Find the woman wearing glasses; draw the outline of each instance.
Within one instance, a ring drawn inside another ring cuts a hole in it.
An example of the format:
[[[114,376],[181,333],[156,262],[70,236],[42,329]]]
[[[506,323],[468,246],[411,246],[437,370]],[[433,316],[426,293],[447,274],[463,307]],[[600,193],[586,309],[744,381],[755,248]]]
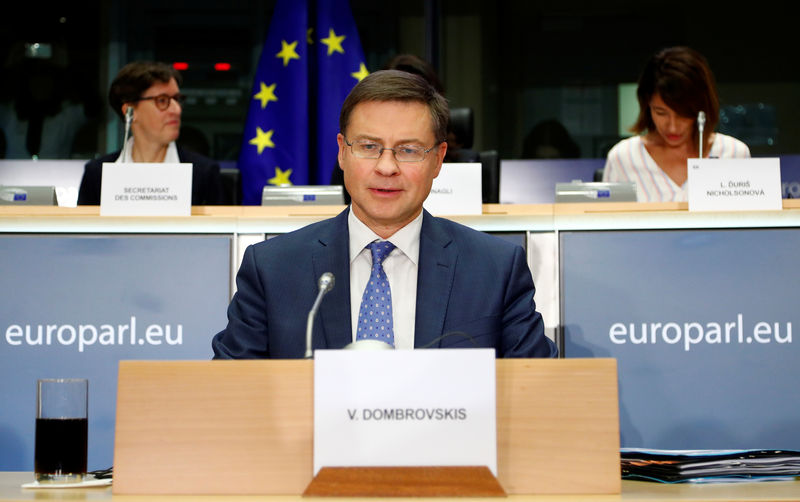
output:
[[[179,89],[182,79],[179,72],[167,64],[155,62],[141,61],[130,63],[122,68],[112,83],[109,93],[109,104],[124,122],[127,113],[132,110],[131,135],[121,154],[117,152],[87,162],[79,191],[78,205],[99,205],[103,162],[191,163],[193,167],[192,190],[192,205],[214,205],[223,203],[222,188],[219,165],[211,159],[177,146],[176,141],[180,133],[182,105],[184,98]]]

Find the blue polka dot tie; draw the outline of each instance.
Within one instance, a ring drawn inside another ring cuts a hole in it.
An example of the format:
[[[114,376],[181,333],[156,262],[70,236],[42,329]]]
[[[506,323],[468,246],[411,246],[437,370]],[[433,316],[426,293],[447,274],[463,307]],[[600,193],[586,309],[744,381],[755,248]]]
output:
[[[391,242],[384,241],[380,242],[374,242],[369,245],[372,255],[372,267],[370,276],[362,298],[358,321],[357,340],[366,339],[377,339],[394,346],[391,293],[389,283],[383,268],[382,263],[395,247]]]

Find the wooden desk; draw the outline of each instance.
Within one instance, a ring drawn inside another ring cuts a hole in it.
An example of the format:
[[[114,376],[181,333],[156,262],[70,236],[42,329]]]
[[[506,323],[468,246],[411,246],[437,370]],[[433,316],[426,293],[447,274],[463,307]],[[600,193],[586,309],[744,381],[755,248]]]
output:
[[[589,495],[531,496],[517,495],[506,498],[511,502],[602,502],[625,501],[727,501],[731,502],[762,501],[800,501],[800,481],[786,482],[740,483],[708,485],[671,485],[634,481],[623,481],[621,495]],[[44,490],[22,489],[21,485],[33,479],[33,472],[0,472],[0,502],[39,500],[103,501],[111,500],[129,502],[200,501],[206,502],[241,501],[279,502],[307,500],[300,496],[158,496],[132,496],[112,495],[110,487],[104,487],[80,489],[48,489]],[[493,501],[504,499],[488,499],[470,498],[465,500],[477,502],[482,500]],[[408,500],[418,502],[425,499],[390,499],[394,501]],[[441,501],[441,498],[429,500]]]

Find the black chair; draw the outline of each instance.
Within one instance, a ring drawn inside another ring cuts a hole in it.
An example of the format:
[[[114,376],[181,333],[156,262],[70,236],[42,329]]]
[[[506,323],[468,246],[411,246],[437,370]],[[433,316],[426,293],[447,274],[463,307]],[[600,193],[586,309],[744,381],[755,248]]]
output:
[[[482,203],[499,203],[499,158],[496,150],[478,152],[472,149],[474,138],[474,113],[472,108],[466,107],[450,109],[450,119],[448,131],[448,150],[444,162],[480,162],[482,166]]]
[[[599,168],[594,171],[593,177],[593,181],[596,182],[602,182],[603,178],[604,168]]]
[[[479,153],[472,149],[474,138],[474,113],[471,107],[462,107],[460,108],[452,108],[450,111],[450,118],[448,126],[448,149],[444,161],[447,162],[479,162]]]
[[[450,113],[449,130],[453,135],[460,147],[468,149],[472,147],[474,138],[474,113],[471,107],[462,107],[460,108],[451,108]]]
[[[497,150],[484,151],[479,153],[479,159],[482,165],[482,202],[486,204],[491,203],[499,203],[499,156]]]
[[[224,167],[220,169],[221,180],[223,191],[223,205],[240,205],[242,198],[241,176],[238,168],[226,168]]]

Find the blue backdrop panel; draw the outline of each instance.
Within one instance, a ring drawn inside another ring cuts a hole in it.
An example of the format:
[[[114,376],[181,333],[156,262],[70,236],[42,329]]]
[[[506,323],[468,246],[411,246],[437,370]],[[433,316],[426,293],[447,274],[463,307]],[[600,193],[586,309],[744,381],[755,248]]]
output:
[[[797,292],[800,276],[796,251],[800,248],[800,230],[796,229],[737,230],[561,232],[564,351],[565,357],[614,357],[619,361],[621,446],[671,449],[724,448],[771,448],[800,449],[800,406],[797,398],[800,381],[800,343],[796,331],[800,325]]]
[[[36,382],[38,378],[84,377],[89,379],[89,470],[112,466],[118,361],[124,359],[211,359],[210,337],[226,325],[225,313],[230,293],[230,236],[151,236],[97,237],[5,236],[0,238],[0,372],[0,470],[33,470]]]
[[[800,155],[785,155],[780,157],[780,166],[782,186],[782,198],[786,199],[789,198],[795,199],[800,198]]]

